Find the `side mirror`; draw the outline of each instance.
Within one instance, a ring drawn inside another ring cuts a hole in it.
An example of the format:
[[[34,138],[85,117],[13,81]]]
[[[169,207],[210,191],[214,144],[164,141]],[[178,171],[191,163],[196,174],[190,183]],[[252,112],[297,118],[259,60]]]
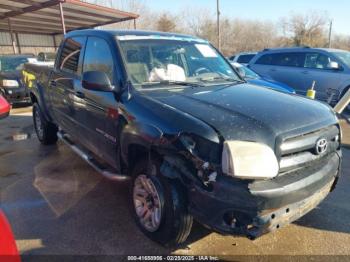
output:
[[[338,62],[332,61],[328,64],[328,68],[331,69],[336,70],[340,70],[340,66]]]
[[[82,87],[89,90],[96,91],[109,92],[113,91],[114,88],[110,81],[110,80],[107,74],[103,72],[99,71],[90,71],[83,73],[82,82]]]

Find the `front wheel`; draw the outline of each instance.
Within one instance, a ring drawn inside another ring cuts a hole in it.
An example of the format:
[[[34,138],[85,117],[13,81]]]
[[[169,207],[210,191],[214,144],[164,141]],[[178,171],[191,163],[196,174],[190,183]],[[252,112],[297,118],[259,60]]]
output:
[[[58,127],[52,123],[48,122],[44,117],[38,104],[36,102],[33,106],[33,116],[34,126],[37,136],[39,140],[42,144],[47,145],[55,144],[57,141],[58,137],[57,136]]]
[[[187,204],[186,193],[183,187],[178,180],[173,180],[163,177],[160,173],[159,164],[153,162],[151,165],[152,174],[147,174],[148,160],[137,162],[133,172],[133,180],[131,194],[133,202],[133,214],[137,224],[143,233],[152,240],[167,246],[175,246],[184,242],[189,235],[192,227],[192,216],[187,213]]]

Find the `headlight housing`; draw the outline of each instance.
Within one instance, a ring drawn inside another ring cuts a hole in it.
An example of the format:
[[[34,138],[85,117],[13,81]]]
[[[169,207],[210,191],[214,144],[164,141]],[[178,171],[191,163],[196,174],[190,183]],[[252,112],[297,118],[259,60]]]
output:
[[[193,134],[184,134],[186,133],[180,135],[180,140],[183,146],[192,154],[198,157],[204,161],[209,162],[213,164],[220,165],[222,149],[219,143],[216,143],[200,136]]]
[[[13,80],[5,79],[3,80],[2,81],[2,86],[5,87],[18,87],[19,85],[18,81],[17,80]]]
[[[266,145],[259,143],[255,142],[239,141],[226,141],[224,143],[222,155],[222,170],[224,174],[235,177],[239,178],[248,179],[266,179],[275,177],[278,173],[279,169],[279,165],[276,157],[272,149]]]

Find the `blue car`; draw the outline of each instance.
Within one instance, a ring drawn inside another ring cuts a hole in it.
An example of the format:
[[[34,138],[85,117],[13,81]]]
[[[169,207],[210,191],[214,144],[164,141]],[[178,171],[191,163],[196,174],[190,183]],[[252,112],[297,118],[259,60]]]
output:
[[[296,93],[294,89],[283,83],[279,82],[276,81],[271,78],[265,77],[263,77],[259,75],[255,72],[249,68],[241,64],[234,62],[233,61],[232,65],[241,76],[243,78],[249,83],[257,85],[262,86],[279,91],[287,93],[295,94]]]

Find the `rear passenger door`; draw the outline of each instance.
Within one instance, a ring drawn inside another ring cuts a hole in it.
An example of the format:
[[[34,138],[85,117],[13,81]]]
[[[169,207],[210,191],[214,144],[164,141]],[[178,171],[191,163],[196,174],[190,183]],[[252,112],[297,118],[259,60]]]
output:
[[[118,119],[118,103],[116,100],[113,92],[108,92],[96,91],[84,89],[83,92],[86,106],[83,111],[84,127],[84,134],[88,148],[101,158],[108,162],[109,164],[118,169],[117,146],[119,142],[117,137]],[[94,71],[100,71],[106,73],[113,85],[117,82],[116,77],[116,68],[114,63],[115,59],[111,47],[105,39],[93,36],[88,37],[85,53],[83,67],[83,72]]]
[[[278,53],[272,53],[261,56],[255,63],[255,64],[252,68],[266,78],[272,78],[273,80],[281,82],[295,89],[297,92],[305,88],[305,83],[303,75],[304,68],[305,54],[301,52],[282,52]]]
[[[49,85],[50,100],[53,112],[61,128],[72,136],[79,137],[80,130],[77,122],[75,101],[74,97],[76,90],[81,88],[81,80],[82,52],[84,48],[86,37],[77,37],[67,38],[63,44],[59,56],[59,60],[51,78]]]

